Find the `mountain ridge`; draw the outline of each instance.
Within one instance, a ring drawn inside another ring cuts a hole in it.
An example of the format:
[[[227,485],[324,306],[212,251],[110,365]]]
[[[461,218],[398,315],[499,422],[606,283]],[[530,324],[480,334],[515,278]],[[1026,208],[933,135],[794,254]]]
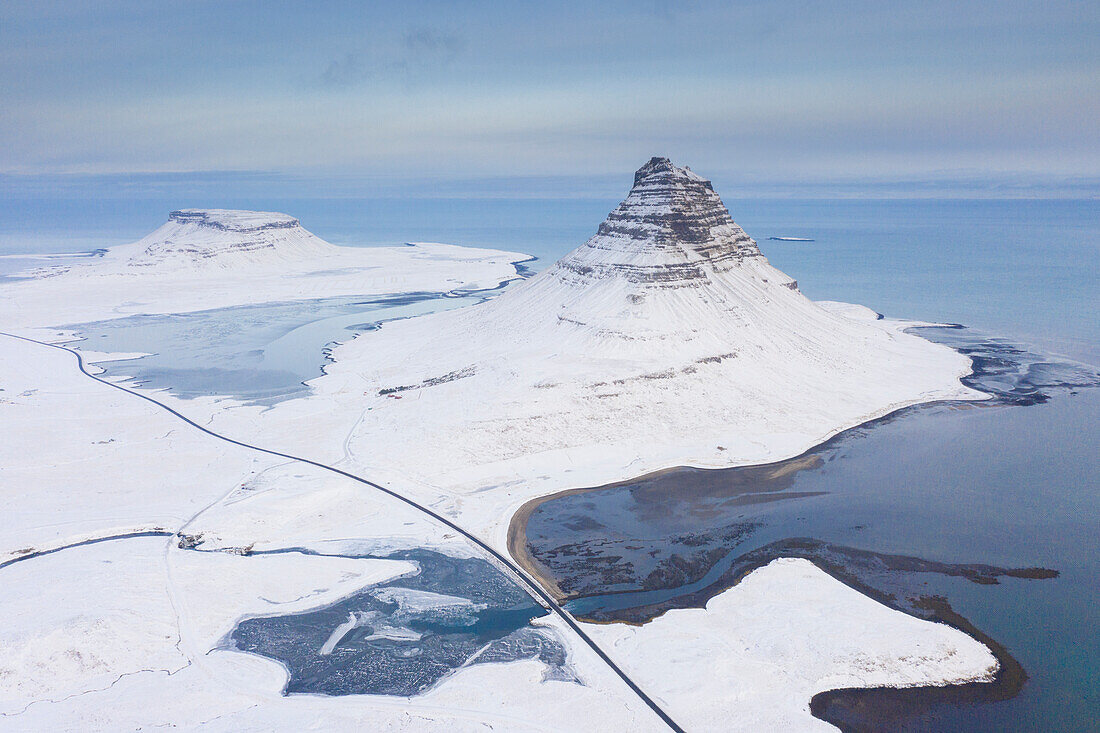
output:
[[[227,231],[252,231],[276,228],[292,228],[300,225],[299,220],[286,214],[275,212],[243,210],[187,208],[171,211],[168,220],[183,223],[191,223],[201,226]]]

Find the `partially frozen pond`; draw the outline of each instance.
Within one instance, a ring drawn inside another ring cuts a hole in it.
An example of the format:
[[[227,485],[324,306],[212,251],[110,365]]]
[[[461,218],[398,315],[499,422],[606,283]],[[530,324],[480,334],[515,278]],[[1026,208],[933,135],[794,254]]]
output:
[[[143,387],[165,388],[180,397],[189,398],[212,395],[226,395],[249,401],[271,403],[307,392],[303,382],[321,376],[329,343],[351,339],[355,334],[378,327],[381,322],[471,305],[484,299],[483,295],[422,292],[365,298],[345,297],[295,302],[278,302],[181,314],[137,315],[119,319],[63,326],[82,339],[71,345],[79,350],[146,355],[138,358],[97,362],[109,377],[127,377]]]
[[[427,550],[417,549],[393,553],[384,557],[414,562],[421,569],[417,574],[375,585],[323,609],[290,615],[250,618],[240,622],[231,635],[231,647],[280,661],[290,674],[285,693],[417,695],[456,669],[466,665],[534,658],[544,663],[546,678],[574,680],[562,643],[551,632],[531,626],[529,621],[548,612],[486,560],[475,558],[458,558]]]

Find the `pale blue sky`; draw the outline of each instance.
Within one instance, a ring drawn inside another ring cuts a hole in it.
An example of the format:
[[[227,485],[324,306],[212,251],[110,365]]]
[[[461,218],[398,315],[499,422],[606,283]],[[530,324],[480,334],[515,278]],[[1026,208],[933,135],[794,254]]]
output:
[[[669,155],[714,177],[749,182],[1003,177],[1041,181],[1100,177],[1100,2],[1073,2],[651,2],[308,2],[143,2],[8,0],[0,8],[0,174],[181,172],[252,171],[292,180],[451,179],[526,176],[621,176],[654,154]]]

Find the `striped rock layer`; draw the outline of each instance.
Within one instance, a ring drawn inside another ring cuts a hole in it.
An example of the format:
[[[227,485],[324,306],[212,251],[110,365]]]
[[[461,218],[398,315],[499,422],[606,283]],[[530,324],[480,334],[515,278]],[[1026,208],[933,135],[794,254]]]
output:
[[[674,287],[705,281],[709,272],[724,271],[746,259],[762,256],[754,241],[734,221],[710,182],[687,168],[674,166],[667,158],[654,157],[636,172],[633,187],[627,197],[599,227],[598,233],[583,246],[560,261],[556,267],[577,283],[615,276],[637,283],[649,283]]]

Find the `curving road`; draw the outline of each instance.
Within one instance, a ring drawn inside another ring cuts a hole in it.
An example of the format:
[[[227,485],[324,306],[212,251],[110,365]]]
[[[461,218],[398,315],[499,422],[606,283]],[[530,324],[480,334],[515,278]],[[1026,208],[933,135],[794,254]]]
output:
[[[145,394],[102,378],[88,371],[80,353],[70,348],[0,331],[0,335],[67,352],[75,357],[79,370],[89,378],[153,404],[194,428],[216,439],[257,452],[307,464],[344,477],[391,496],[460,534],[485,552],[503,566],[552,612],[562,619],[622,680],[656,715],[674,731],[682,733],[683,729],[618,666],[579,626],[572,616],[559,605],[539,584],[508,558],[477,537],[447,518],[401,494],[369,480],[343,470],[306,458],[261,447],[220,434],[198,424],[169,406]]]

